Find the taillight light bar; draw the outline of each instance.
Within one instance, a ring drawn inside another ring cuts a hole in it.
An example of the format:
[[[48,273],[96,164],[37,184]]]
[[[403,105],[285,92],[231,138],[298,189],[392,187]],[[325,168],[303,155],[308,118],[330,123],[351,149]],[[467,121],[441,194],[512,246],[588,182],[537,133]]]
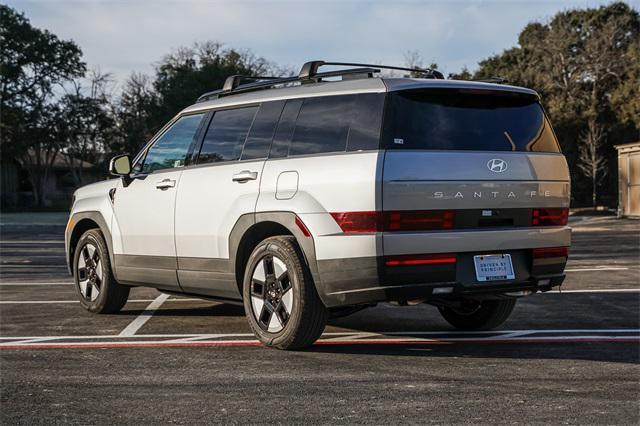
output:
[[[419,231],[445,229],[454,229],[455,212],[452,210],[420,210],[418,211],[391,211],[379,212],[375,211],[355,212],[347,212],[331,213],[331,215],[344,233],[369,232]]]
[[[568,224],[569,209],[568,208],[535,208],[532,212],[532,226],[563,226]]]
[[[457,262],[457,258],[456,254],[447,253],[443,254],[412,255],[393,256],[385,257],[385,266],[415,266],[424,265],[447,264],[454,264]]]
[[[569,247],[553,247],[549,248],[539,248],[533,249],[533,258],[535,259],[554,258],[563,257],[567,258],[569,254]]]

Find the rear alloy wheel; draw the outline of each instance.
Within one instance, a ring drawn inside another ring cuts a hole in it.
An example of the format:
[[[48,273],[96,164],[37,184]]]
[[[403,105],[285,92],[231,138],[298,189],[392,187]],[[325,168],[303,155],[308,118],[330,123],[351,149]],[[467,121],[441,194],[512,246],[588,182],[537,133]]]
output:
[[[75,287],[81,305],[87,310],[94,313],[116,313],[125,305],[129,295],[129,287],[121,285],[115,281],[112,274],[108,250],[100,230],[93,229],[83,233],[76,246],[73,267]]]
[[[461,301],[459,306],[455,307],[447,306],[439,306],[439,310],[444,319],[451,325],[460,330],[490,330],[496,328],[504,323],[509,317],[513,310],[516,303],[516,299],[502,299],[498,300],[487,300],[481,301],[467,300]]]
[[[252,252],[245,269],[243,295],[245,310],[249,323],[256,337],[267,346],[283,349],[300,349],[311,345],[322,335],[328,316],[328,311],[319,298],[309,271],[295,238],[288,236],[278,236],[265,239]]]
[[[274,333],[280,332],[286,325],[291,315],[293,306],[293,292],[291,283],[286,266],[282,260],[273,256],[265,256],[257,264],[254,270],[251,282],[251,302],[255,319],[263,331]]]

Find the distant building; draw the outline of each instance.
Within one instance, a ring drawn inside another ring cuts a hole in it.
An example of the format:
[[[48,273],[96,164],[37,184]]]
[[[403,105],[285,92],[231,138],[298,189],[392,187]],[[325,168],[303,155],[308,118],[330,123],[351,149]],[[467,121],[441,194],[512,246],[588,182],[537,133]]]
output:
[[[640,216],[640,141],[621,145],[614,146],[618,152],[618,177],[619,183],[618,216]]]
[[[27,171],[18,161],[3,158],[0,168],[0,202],[2,209],[16,209],[29,208],[35,205],[32,188]],[[77,186],[70,167],[63,153],[57,155],[48,177],[45,188],[47,207],[58,208],[68,208],[73,193]],[[83,176],[83,184],[95,182],[102,173],[98,173],[97,167],[87,162],[82,162]]]

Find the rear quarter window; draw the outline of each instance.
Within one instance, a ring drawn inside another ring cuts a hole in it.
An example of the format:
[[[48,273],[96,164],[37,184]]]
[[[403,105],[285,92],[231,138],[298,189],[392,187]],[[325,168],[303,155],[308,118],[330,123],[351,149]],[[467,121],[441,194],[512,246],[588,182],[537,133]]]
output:
[[[270,154],[270,158],[276,158],[337,152],[375,150],[380,148],[380,136],[385,97],[384,94],[372,93],[368,94],[341,95],[307,98],[288,101],[283,111]]]
[[[555,136],[541,106],[535,98],[506,92],[502,94],[493,92],[485,93],[471,92],[467,93],[455,90],[416,90],[391,93],[385,123],[384,147],[390,149],[449,150],[511,151],[560,152]]]

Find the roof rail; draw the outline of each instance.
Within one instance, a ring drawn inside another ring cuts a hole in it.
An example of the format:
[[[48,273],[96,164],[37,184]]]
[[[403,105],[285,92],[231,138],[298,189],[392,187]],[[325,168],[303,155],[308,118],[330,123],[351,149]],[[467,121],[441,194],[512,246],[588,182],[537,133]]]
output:
[[[299,74],[300,81],[305,81],[312,80],[318,76],[318,69],[322,66],[351,66],[373,68],[407,71],[416,73],[425,74],[426,78],[444,79],[444,75],[440,72],[434,69],[428,68],[412,68],[382,65],[340,62],[329,62],[318,60],[320,61],[311,61],[304,64]]]
[[[379,73],[381,69],[389,69],[407,71],[423,74],[428,78],[444,79],[443,74],[436,70],[432,69],[409,68],[381,65],[336,62],[312,61],[304,64],[297,76],[287,77],[233,75],[226,78],[222,89],[208,92],[198,97],[196,103],[203,102],[212,98],[247,92],[256,90],[269,88],[278,85],[293,83],[299,83],[304,84],[314,82],[318,82],[325,78],[344,76],[366,75],[372,78],[374,73]],[[359,68],[353,68],[342,70],[336,70],[324,72],[317,72],[321,66],[354,66]],[[247,80],[252,82],[244,84],[241,83]]]

